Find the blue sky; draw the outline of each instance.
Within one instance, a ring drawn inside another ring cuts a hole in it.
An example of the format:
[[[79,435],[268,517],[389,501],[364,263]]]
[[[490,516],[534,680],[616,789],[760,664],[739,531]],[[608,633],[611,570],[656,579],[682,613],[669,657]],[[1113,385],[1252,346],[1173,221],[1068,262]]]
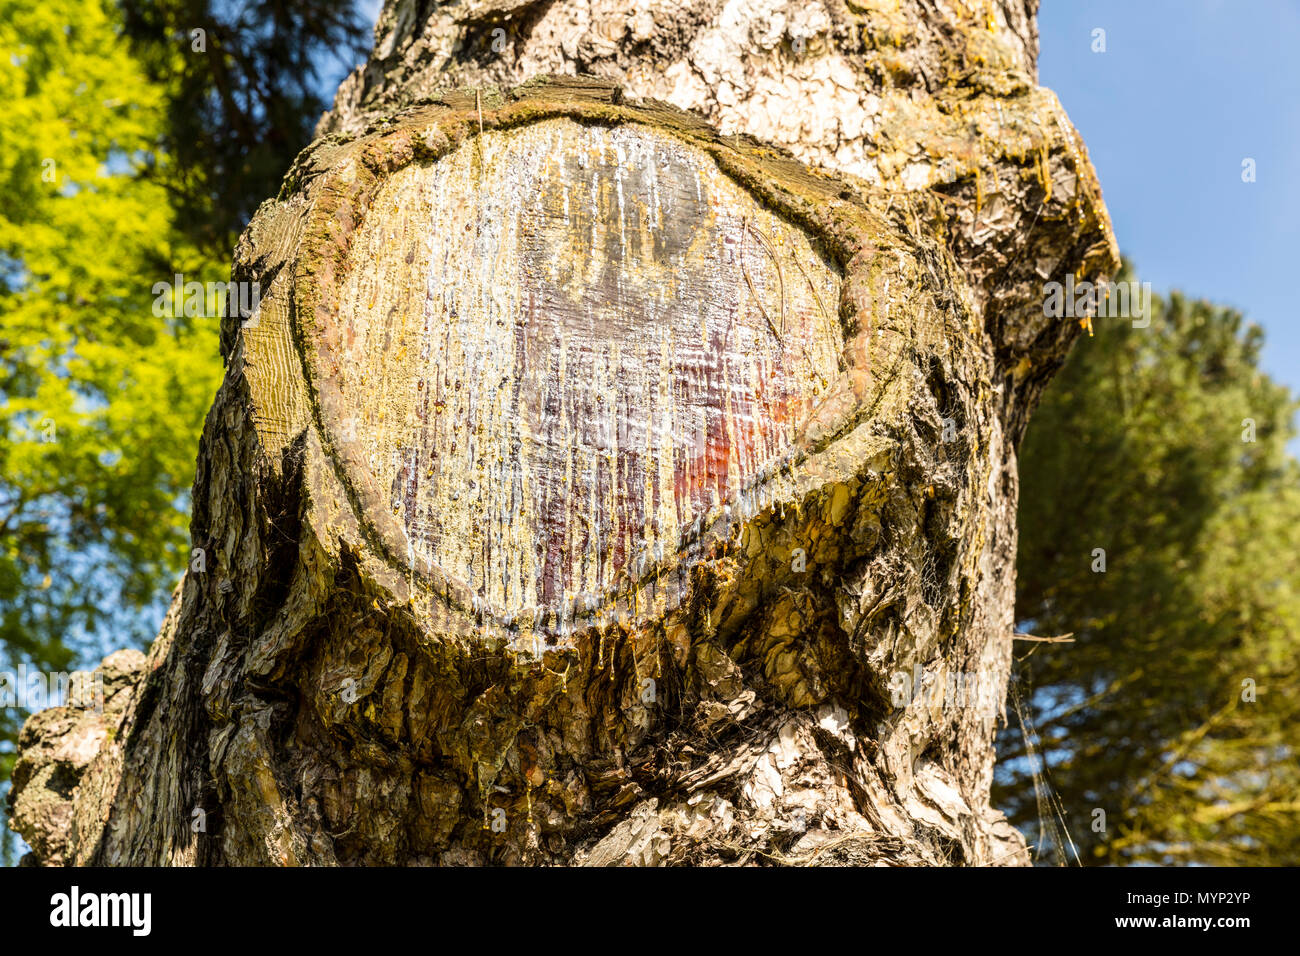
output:
[[[1300,275],[1300,13],[1300,3],[1289,0],[1046,0],[1040,12],[1040,82],[1055,91],[1084,139],[1098,174],[1121,248],[1157,293],[1175,288],[1237,308],[1266,329],[1265,369],[1300,392],[1300,324],[1293,284]],[[1256,160],[1256,182],[1242,183],[1242,159]],[[1093,30],[1105,29],[1106,52],[1093,53]]]

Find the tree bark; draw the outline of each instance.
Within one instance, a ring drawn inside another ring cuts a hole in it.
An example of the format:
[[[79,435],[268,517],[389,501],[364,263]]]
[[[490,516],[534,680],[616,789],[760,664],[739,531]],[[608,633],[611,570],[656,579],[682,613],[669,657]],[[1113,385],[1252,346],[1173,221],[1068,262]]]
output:
[[[114,656],[103,713],[65,708],[29,721],[13,786],[14,824],[43,864],[608,864],[721,863],[1026,864],[1025,842],[989,804],[995,720],[1001,716],[1013,631],[1017,442],[1036,399],[1081,327],[1042,316],[1043,281],[1107,276],[1119,263],[1088,155],[1052,95],[1036,86],[1034,4],[1011,0],[956,14],[931,3],[648,3],[489,0],[385,5],[371,62],[343,83],[333,113],[239,242],[232,278],[261,285],[258,314],[222,328],[227,375],[204,428],[191,531],[205,568],[187,573],[149,656]]]

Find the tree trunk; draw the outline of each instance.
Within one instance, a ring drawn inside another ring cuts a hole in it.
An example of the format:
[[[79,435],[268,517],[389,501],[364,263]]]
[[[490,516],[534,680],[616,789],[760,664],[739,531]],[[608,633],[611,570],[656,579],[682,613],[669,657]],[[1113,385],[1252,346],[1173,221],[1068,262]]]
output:
[[[1051,93],[1035,86],[1033,2],[1006,0],[960,15],[926,2],[615,3],[610,0],[403,2],[384,7],[373,60],[342,85],[335,110],[240,241],[232,277],[263,290],[256,316],[222,329],[228,373],[205,426],[194,490],[194,563],[148,656],[114,655],[102,711],[61,708],[29,721],[13,783],[14,824],[42,863],[145,864],[829,863],[1022,864],[1025,842],[989,804],[995,720],[1001,715],[1013,630],[1017,442],[1034,402],[1081,328],[1042,316],[1042,282],[1108,274],[1118,262],[1087,153]]]

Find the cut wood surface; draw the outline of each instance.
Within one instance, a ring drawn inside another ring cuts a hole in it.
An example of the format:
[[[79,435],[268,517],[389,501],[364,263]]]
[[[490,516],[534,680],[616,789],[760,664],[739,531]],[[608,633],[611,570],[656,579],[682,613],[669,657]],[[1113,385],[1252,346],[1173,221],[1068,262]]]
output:
[[[690,564],[677,553],[694,550],[702,528],[721,518],[724,507],[752,516],[781,468],[789,466],[796,435],[839,374],[844,339],[839,322],[839,271],[803,232],[767,209],[723,173],[709,156],[647,126],[583,126],[563,118],[476,137],[432,166],[409,165],[386,180],[353,236],[335,294],[336,327],[327,331],[330,367],[320,387],[337,390],[344,418],[334,423],[339,443],[349,431],[359,442],[364,475],[395,514],[413,569],[437,569],[493,623],[508,628],[536,621],[551,640],[612,611],[618,597],[653,579],[644,612],[652,613],[659,597],[675,604]]]

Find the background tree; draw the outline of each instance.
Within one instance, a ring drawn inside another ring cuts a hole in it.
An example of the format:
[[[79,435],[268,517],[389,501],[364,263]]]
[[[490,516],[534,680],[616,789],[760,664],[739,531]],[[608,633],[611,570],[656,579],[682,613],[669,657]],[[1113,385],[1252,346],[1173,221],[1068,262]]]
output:
[[[0,117],[0,639],[0,671],[15,671],[19,663],[53,672],[98,658],[106,644],[142,646],[155,632],[172,586],[188,561],[189,496],[199,432],[220,376],[216,301],[205,303],[205,315],[154,314],[155,285],[181,273],[186,281],[225,281],[235,236],[307,140],[324,103],[312,86],[338,55],[349,65],[362,32],[359,5],[301,1],[251,4],[149,3],[61,0],[38,4],[0,0],[0,90],[7,108]],[[0,709],[0,792],[12,769],[14,743],[25,709]],[[0,863],[13,857],[12,833],[0,826]],[[205,30],[201,45],[190,29]]]
[[[0,1],[0,82],[6,107],[0,121],[0,423],[0,669],[13,671],[21,660],[42,670],[61,670],[90,655],[104,634],[128,643],[146,640],[168,587],[185,565],[188,494],[198,427],[219,377],[214,318],[154,316],[152,284],[180,271],[199,280],[222,278],[219,266],[176,237],[165,190],[138,174],[148,164],[163,168],[169,160],[156,150],[164,118],[163,92],[147,79],[119,40],[114,9],[97,2],[58,0],[37,5]],[[22,711],[0,710],[0,780],[7,779]]]
[[[161,144],[171,161],[150,171],[168,192],[179,230],[208,254],[225,263],[238,235],[262,200],[275,194],[289,162],[310,139],[313,127],[326,107],[333,77],[353,67],[369,47],[371,22],[364,3],[330,0],[121,0],[125,34],[147,77],[164,90],[166,122],[161,131]]]
[[[1037,412],[1022,449],[1021,535],[1016,612],[1023,628],[1044,636],[1073,632],[1075,643],[1032,645],[1021,655],[1013,694],[1021,700],[1028,736],[1015,723],[1001,734],[999,804],[1040,843],[1046,860],[1074,859],[1063,826],[1086,863],[1296,864],[1300,833],[1300,686],[1296,650],[1300,616],[1300,469],[1287,452],[1298,402],[1258,367],[1263,334],[1234,310],[1176,294],[1155,301],[1151,328],[1135,328],[1126,320],[1097,320],[1097,335],[1080,341]],[[1033,771],[1045,764],[1048,789],[1036,790]],[[1106,573],[1094,572],[1094,549],[1105,549]],[[1093,829],[1096,809],[1105,810],[1106,831]],[[1254,686],[1257,699],[1243,700],[1243,691]]]

